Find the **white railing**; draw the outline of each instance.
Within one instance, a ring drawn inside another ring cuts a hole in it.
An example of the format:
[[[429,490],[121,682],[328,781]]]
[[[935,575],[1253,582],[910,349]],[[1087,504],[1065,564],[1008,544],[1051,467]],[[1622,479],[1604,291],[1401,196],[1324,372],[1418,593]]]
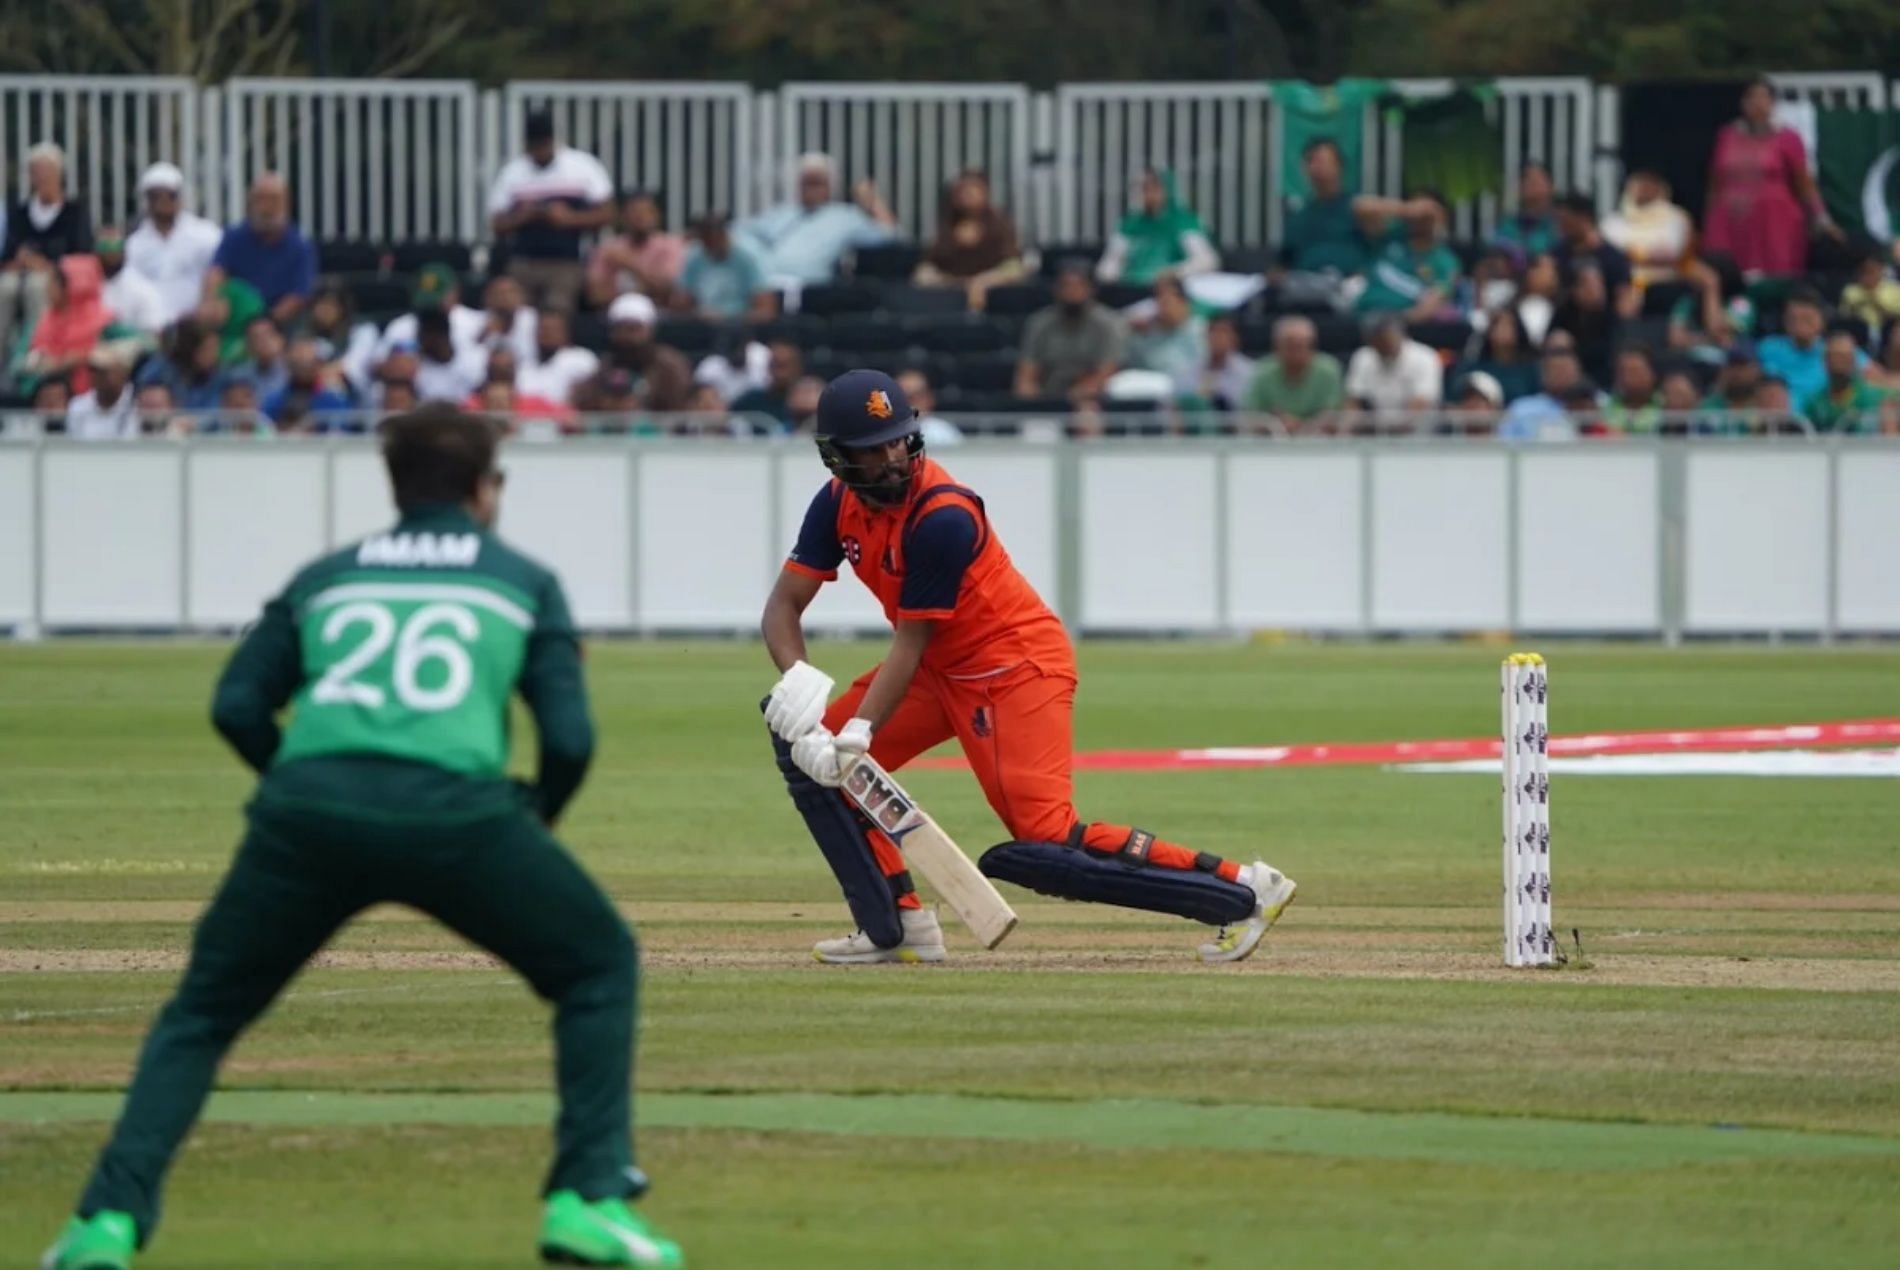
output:
[[[515,81],[505,87],[499,132],[492,134],[489,175],[520,149],[526,114],[531,107],[551,109],[560,140],[600,158],[621,190],[641,188],[660,193],[667,226],[680,230],[693,217],[712,210],[743,216],[753,210],[754,111],[750,87],[741,83]]]
[[[1217,633],[1269,629],[1365,634],[1497,631],[1658,636],[1900,634],[1900,573],[1891,562],[1900,531],[1900,443],[1837,438],[1811,443],[1477,445],[1434,441],[1129,441],[1117,444],[973,442],[939,457],[956,477],[982,492],[998,533],[1031,583],[1081,632]],[[165,445],[0,442],[0,533],[14,548],[0,555],[0,628],[181,630],[236,627],[310,557],[389,523],[387,484],[374,446],[359,438],[246,441],[206,438]],[[582,439],[559,445],[509,445],[505,534],[561,572],[581,623],[596,630],[752,631],[765,593],[825,472],[806,442],[738,443]],[[811,613],[817,628],[877,630],[882,621],[860,586],[829,586]],[[706,490],[720,490],[720,515],[704,516]]]
[[[1172,170],[1185,200],[1199,213],[1215,240],[1225,246],[1261,246],[1277,240],[1279,132],[1268,86],[1260,82],[1186,84],[1087,83],[1062,85],[1056,91],[1057,131],[1055,177],[1059,232],[1066,240],[1105,241],[1134,202],[1136,180],[1145,167]]]
[[[874,179],[905,234],[926,243],[934,236],[944,184],[961,169],[978,168],[988,172],[996,201],[1019,216],[1027,210],[1031,150],[1030,91],[1014,84],[879,84],[787,83],[778,95],[779,154],[773,178],[781,199],[791,197],[790,166],[798,154],[813,150],[829,154],[839,164],[844,196],[859,179]]]
[[[70,153],[74,184],[101,223],[133,215],[138,171],[159,158],[179,163],[201,210],[219,220],[240,216],[247,181],[270,166],[291,180],[295,214],[312,236],[389,243],[486,239],[485,196],[497,166],[519,148],[522,116],[530,102],[553,106],[562,139],[598,154],[622,184],[660,189],[671,224],[713,207],[742,215],[789,195],[788,165],[802,150],[824,150],[839,162],[847,182],[874,177],[909,236],[926,240],[933,234],[943,181],[965,165],[987,169],[1000,199],[1032,242],[1103,240],[1130,205],[1134,177],[1146,165],[1173,169],[1185,195],[1224,246],[1257,248],[1279,241],[1283,215],[1281,121],[1264,82],[1063,85],[1045,94],[1018,84],[789,84],[774,93],[735,83],[521,81],[481,94],[467,81],[240,79],[201,89],[181,77],[0,76],[0,145],[10,146],[11,162],[0,165],[0,192],[19,198],[29,146],[54,139]],[[1498,79],[1495,113],[1503,150],[1504,188],[1456,210],[1460,236],[1483,236],[1515,198],[1519,168],[1529,158],[1549,163],[1561,185],[1593,190],[1605,208],[1615,203],[1621,121],[1615,89],[1572,77]],[[1900,86],[1872,71],[1773,74],[1782,97],[1823,107],[1877,108],[1900,100]],[[1362,188],[1397,193],[1403,185],[1402,128],[1368,105],[1363,123]],[[1404,80],[1394,87],[1411,94],[1442,90],[1450,81]]]
[[[473,242],[483,235],[476,91],[472,81],[238,79],[224,85],[224,183],[227,214],[239,216],[248,184],[262,171],[277,170],[289,180],[295,219],[311,238],[365,240],[380,243],[419,241]]]
[[[51,140],[66,151],[70,185],[81,193],[95,225],[126,222],[138,213],[137,179],[146,166],[161,159],[179,163],[188,175],[207,171],[194,161],[199,152],[199,91],[190,79],[172,77],[0,76],[0,144],[11,157],[0,169],[0,190],[9,209],[25,195],[28,151],[35,143]],[[207,205],[202,185],[191,190],[199,207]]]

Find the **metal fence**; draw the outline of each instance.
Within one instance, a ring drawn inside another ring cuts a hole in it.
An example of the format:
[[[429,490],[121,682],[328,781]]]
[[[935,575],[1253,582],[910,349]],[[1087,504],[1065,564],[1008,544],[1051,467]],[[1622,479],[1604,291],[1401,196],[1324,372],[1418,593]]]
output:
[[[640,188],[659,193],[667,226],[681,227],[698,214],[718,210],[740,217],[754,210],[753,153],[754,109],[750,87],[742,83],[691,83],[517,81],[506,86],[498,129],[489,135],[488,179],[519,150],[528,109],[550,109],[561,141],[600,158],[621,190]]]
[[[622,186],[658,189],[671,225],[711,208],[743,215],[789,196],[789,164],[803,150],[822,150],[838,161],[845,183],[874,178],[906,233],[922,241],[934,233],[943,183],[964,166],[983,168],[1030,243],[1101,241],[1129,208],[1140,168],[1168,167],[1222,246],[1257,249],[1278,240],[1283,222],[1282,123],[1266,82],[1063,85],[1043,94],[1018,84],[788,84],[774,94],[736,83],[521,81],[481,93],[467,81],[240,79],[201,89],[182,77],[0,76],[1,193],[11,202],[22,196],[27,148],[49,138],[67,150],[74,183],[98,222],[121,220],[136,213],[136,175],[158,158],[180,164],[199,209],[219,220],[240,215],[247,183],[271,167],[289,177],[297,218],[315,238],[396,243],[487,239],[486,192],[499,165],[516,150],[528,106],[551,106],[562,139],[599,156]],[[1516,196],[1519,168],[1530,158],[1549,164],[1561,185],[1593,190],[1604,208],[1615,204],[1621,129],[1616,89],[1572,77],[1499,79],[1492,111],[1503,147],[1504,188],[1456,209],[1460,237],[1486,235]],[[1782,98],[1825,108],[1877,108],[1900,100],[1900,85],[1874,72],[1773,74]],[[1362,188],[1397,194],[1403,185],[1402,125],[1365,106]],[[1393,87],[1412,96],[1444,91],[1450,81],[1402,80]]]
[[[0,165],[0,190],[9,208],[25,196],[28,151],[34,144],[50,140],[61,146],[67,157],[70,185],[81,193],[94,224],[123,223],[138,211],[136,179],[146,166],[161,159],[180,163],[187,172],[206,170],[195,161],[199,151],[199,91],[190,79],[174,77],[0,76],[0,145],[7,146],[11,161]],[[192,190],[203,203],[202,187]]]
[[[224,182],[226,215],[238,216],[248,184],[261,172],[276,170],[289,179],[295,219],[312,238],[387,242],[475,241],[486,233],[480,210],[480,176],[476,88],[471,81],[357,81],[238,78],[224,86]]]
[[[779,152],[767,182],[776,184],[778,198],[790,198],[790,167],[798,154],[821,150],[838,162],[845,195],[859,179],[874,179],[904,232],[926,242],[935,234],[944,182],[966,167],[987,171],[997,203],[1019,214],[1027,210],[1030,163],[1030,92],[1016,84],[846,84],[788,83],[778,94]]]

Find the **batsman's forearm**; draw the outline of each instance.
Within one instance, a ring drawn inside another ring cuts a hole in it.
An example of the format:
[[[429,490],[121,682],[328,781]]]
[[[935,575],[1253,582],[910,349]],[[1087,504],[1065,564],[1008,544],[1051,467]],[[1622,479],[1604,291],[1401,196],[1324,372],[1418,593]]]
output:
[[[891,650],[879,668],[857,711],[857,716],[870,722],[874,732],[887,721],[904,698],[920,664],[930,636],[931,624],[926,621],[900,622]]]
[[[761,630],[768,653],[778,670],[783,672],[797,662],[807,660],[807,650],[802,628],[802,614],[791,605],[774,602],[768,604],[762,617]]]

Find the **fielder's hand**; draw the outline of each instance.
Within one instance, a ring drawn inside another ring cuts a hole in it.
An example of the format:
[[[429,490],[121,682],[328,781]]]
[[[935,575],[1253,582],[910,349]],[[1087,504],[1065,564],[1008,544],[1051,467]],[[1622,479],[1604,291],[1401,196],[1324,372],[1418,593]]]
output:
[[[767,724],[779,738],[794,743],[817,727],[822,719],[835,681],[803,660],[794,663],[782,676],[769,695],[764,714]]]

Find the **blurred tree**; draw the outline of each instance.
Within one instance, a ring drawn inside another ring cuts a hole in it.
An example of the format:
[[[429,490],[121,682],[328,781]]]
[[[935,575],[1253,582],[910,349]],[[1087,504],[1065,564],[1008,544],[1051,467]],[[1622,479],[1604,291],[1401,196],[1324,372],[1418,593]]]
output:
[[[789,79],[857,81],[1007,81],[1047,87],[1061,81],[1380,76],[1585,74],[1609,79],[1733,75],[1761,68],[1793,70],[1900,65],[1900,29],[1890,0],[546,0],[530,8],[490,0],[0,0],[0,70],[75,73],[178,73],[209,81],[235,74],[308,74],[316,63],[311,16],[317,3],[327,5],[330,73],[354,77],[393,74],[468,77],[491,83],[523,77],[741,80],[767,87]]]
[[[6,0],[0,7],[0,70],[25,73],[182,75],[207,82],[239,75],[309,74],[312,59],[310,15],[316,0]],[[348,73],[369,75],[414,73],[430,65],[471,28],[467,7],[458,0],[401,0],[400,4],[365,0],[329,0],[338,45],[349,45]]]

